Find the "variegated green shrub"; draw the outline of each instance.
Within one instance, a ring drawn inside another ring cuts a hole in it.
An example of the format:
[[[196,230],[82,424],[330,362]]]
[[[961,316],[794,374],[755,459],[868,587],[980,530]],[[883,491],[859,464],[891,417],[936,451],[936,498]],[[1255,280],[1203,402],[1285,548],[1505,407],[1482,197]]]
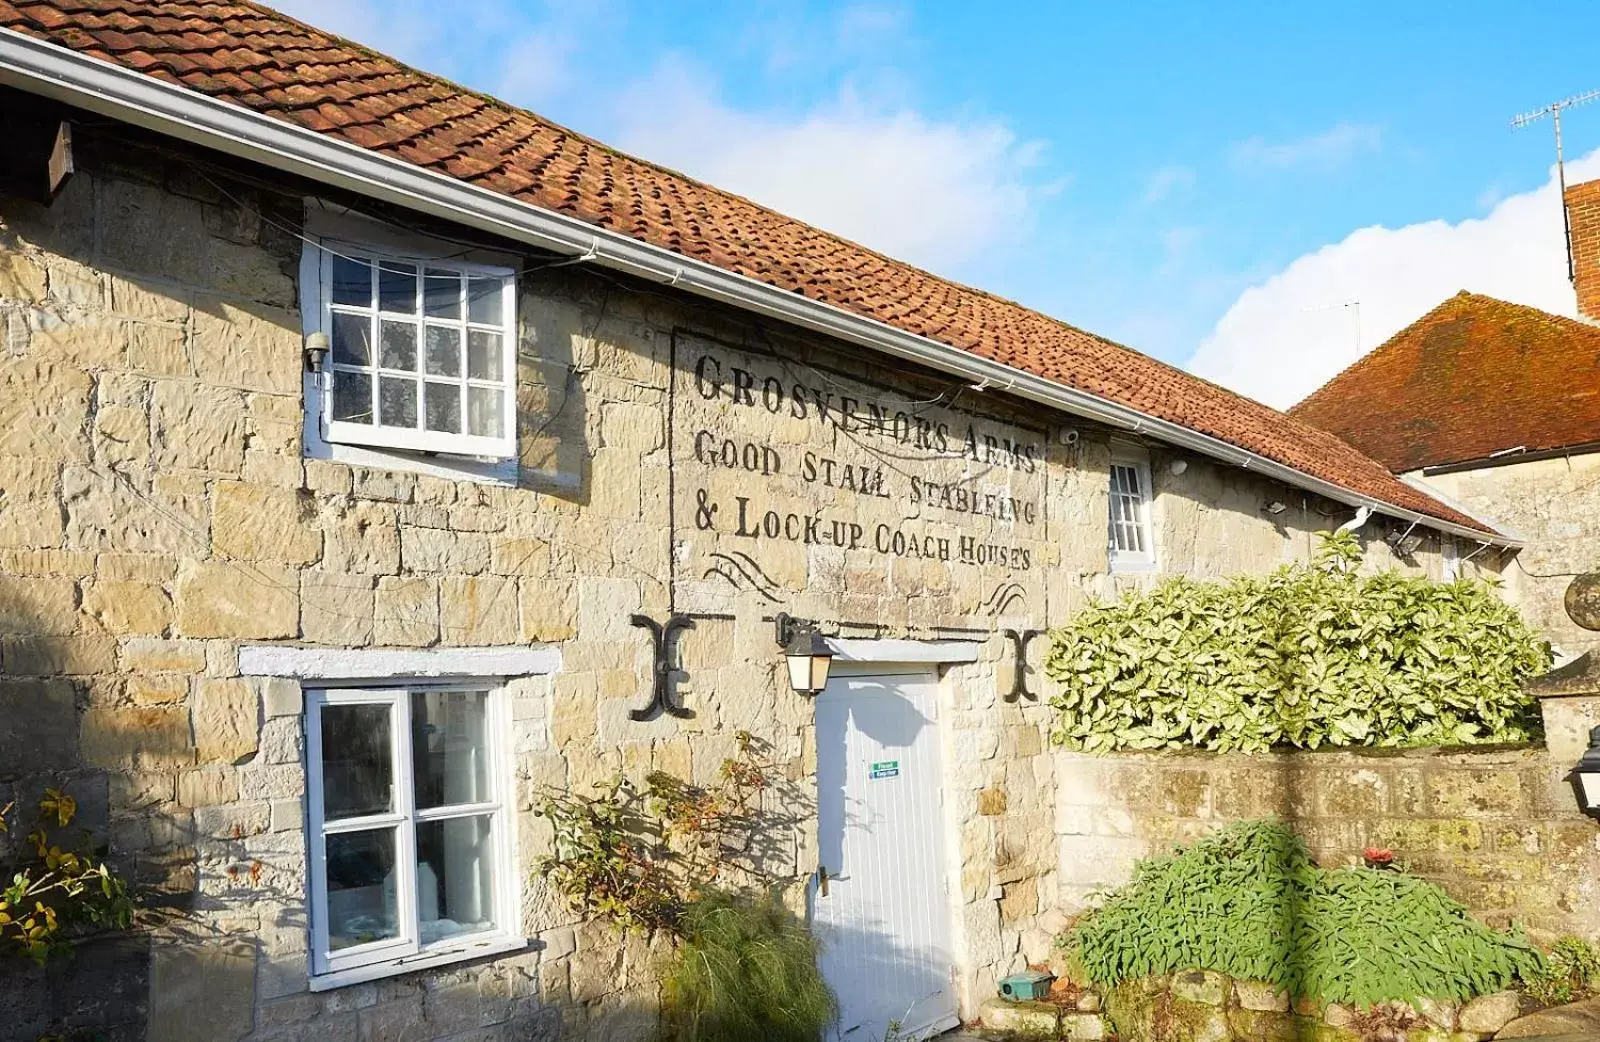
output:
[[[1548,668],[1551,651],[1485,581],[1466,579],[1445,583],[1391,571],[1362,575],[1354,569],[1361,552],[1352,533],[1327,535],[1313,563],[1287,565],[1267,575],[1204,581],[1178,577],[1116,603],[1092,605],[1054,633],[1044,668],[1062,686],[1051,702],[1060,713],[1053,735],[1064,746],[1090,751],[1172,748],[1259,751],[1281,746],[1437,746],[1527,741],[1538,731],[1537,713],[1522,685]]]

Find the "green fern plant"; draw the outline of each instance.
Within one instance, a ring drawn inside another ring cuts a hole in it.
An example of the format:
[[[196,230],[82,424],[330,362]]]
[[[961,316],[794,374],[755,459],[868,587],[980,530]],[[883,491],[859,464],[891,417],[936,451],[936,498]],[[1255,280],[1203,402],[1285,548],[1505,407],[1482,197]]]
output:
[[[1432,883],[1394,871],[1359,868],[1325,870],[1314,864],[1303,841],[1280,822],[1266,820],[1237,823],[1166,855],[1141,860],[1128,885],[1100,896],[1098,907],[1080,919],[1064,942],[1094,983],[1109,991],[1122,982],[1189,969],[1210,969],[1236,978],[1269,982],[1294,996],[1367,1007],[1379,1002],[1426,997],[1459,1000],[1498,990],[1540,971],[1544,958],[1520,934],[1495,931],[1471,918],[1463,907]]]
[[[1538,711],[1522,686],[1550,666],[1550,650],[1486,582],[1467,580],[1443,583],[1389,571],[1361,576],[1353,568],[1361,553],[1351,532],[1325,537],[1312,563],[1287,565],[1265,576],[1247,575],[1212,582],[1178,577],[1116,603],[1091,605],[1054,633],[1044,669],[1061,687],[1051,701],[1058,714],[1053,736],[1060,745],[1092,752],[1171,748],[1262,751],[1275,747],[1368,746],[1425,746],[1525,742],[1538,735]]]

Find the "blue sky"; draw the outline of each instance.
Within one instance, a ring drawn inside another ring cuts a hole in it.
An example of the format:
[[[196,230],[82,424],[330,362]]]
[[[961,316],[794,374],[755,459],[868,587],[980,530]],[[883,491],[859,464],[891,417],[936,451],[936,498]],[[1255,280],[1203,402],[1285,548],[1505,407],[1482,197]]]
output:
[[[1509,116],[1600,84],[1588,70],[1600,28],[1600,4],[1292,4],[651,3],[484,0],[279,0],[285,10],[622,147],[1125,343],[1283,406],[1457,289],[1469,288],[1569,313],[1548,124],[1512,133]],[[1585,157],[1600,145],[1600,103],[1565,119],[1569,157]],[[1579,162],[1574,180],[1600,175],[1600,157]]]

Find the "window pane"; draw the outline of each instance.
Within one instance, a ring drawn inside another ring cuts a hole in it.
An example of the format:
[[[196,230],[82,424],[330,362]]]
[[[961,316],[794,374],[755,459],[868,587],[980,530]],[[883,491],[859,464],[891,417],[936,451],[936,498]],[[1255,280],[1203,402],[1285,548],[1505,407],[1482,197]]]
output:
[[[411,314],[416,313],[417,281],[417,268],[413,265],[402,264],[392,261],[379,261],[379,302],[381,310]]]
[[[373,423],[370,376],[363,372],[335,371],[332,410],[334,420],[366,424]]]
[[[468,298],[469,318],[471,322],[499,325],[503,322],[502,301],[502,280],[495,278],[471,278],[468,282]]]
[[[460,385],[430,382],[426,386],[426,429],[432,431],[460,433]]]
[[[337,950],[398,936],[399,931],[396,882],[395,833],[392,829],[331,834],[325,838],[329,948]]]
[[[427,269],[424,275],[424,310],[429,317],[459,319],[461,311],[461,276],[456,272]]]
[[[411,694],[412,728],[412,750],[416,806],[423,809],[451,805],[485,802],[490,800],[487,771],[486,696],[484,692],[452,691],[418,691]]]
[[[370,263],[333,256],[332,261],[332,280],[331,295],[333,303],[353,305],[370,308],[372,304],[372,271]]]
[[[388,704],[359,704],[355,705],[327,705],[321,708],[321,756],[324,814],[326,821],[390,811],[392,807],[393,773],[393,754],[390,729],[391,710]]]
[[[332,317],[332,328],[331,343],[333,362],[340,364],[370,366],[372,362],[370,318],[366,315],[354,315],[334,313]]]
[[[418,859],[418,906],[421,943],[456,935],[494,928],[494,863],[491,820],[487,815],[419,823],[416,830]]]
[[[380,423],[385,426],[409,428],[416,428],[417,422],[416,382],[409,379],[384,377],[379,380],[380,410]]]
[[[474,379],[501,380],[503,371],[502,339],[498,334],[472,330],[468,333],[468,376]]]
[[[503,432],[502,407],[503,392],[497,389],[468,386],[468,434],[489,437],[500,437]]]
[[[425,371],[430,375],[451,376],[460,376],[460,346],[461,334],[459,328],[430,325],[426,327],[426,350]]]
[[[385,321],[380,322],[381,353],[380,360],[382,368],[416,371],[417,366],[417,331],[415,326],[409,323]]]

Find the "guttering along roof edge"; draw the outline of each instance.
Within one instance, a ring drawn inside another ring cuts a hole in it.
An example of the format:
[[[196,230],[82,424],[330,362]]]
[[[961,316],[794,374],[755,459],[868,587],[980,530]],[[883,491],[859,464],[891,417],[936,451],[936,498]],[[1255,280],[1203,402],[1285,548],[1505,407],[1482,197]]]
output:
[[[1355,507],[1368,506],[1381,513],[1478,541],[1513,547],[1522,543],[1498,532],[1474,529],[1357,492],[1217,438],[1045,378],[758,281],[591,224],[417,166],[5,28],[0,28],[0,82],[189,142],[516,241],[659,282],[836,337],[1123,430],[1144,434]]]

